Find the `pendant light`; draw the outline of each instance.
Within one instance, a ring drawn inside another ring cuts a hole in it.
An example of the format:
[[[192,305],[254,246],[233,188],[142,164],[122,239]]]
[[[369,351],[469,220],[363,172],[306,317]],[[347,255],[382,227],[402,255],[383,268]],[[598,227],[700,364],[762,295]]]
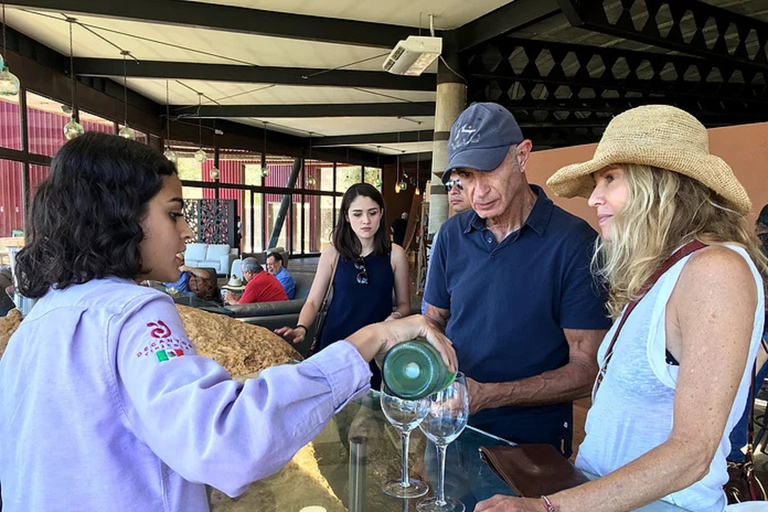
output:
[[[219,180],[220,176],[220,171],[217,165],[217,161],[219,160],[220,156],[217,159],[217,155],[219,155],[217,148],[217,142],[216,138],[217,136],[215,122],[214,118],[213,132],[214,131],[213,139],[214,155],[214,162],[213,166],[209,172],[209,177],[210,175],[211,180],[215,181]]]
[[[263,130],[264,134],[264,138],[262,158],[261,174],[262,178],[268,178],[270,174],[269,168],[266,162],[267,146],[267,122],[264,122],[264,126]]]
[[[420,162],[419,148],[420,144],[420,133],[421,132],[417,131],[417,144],[416,165],[416,169],[417,173],[416,178],[416,188],[414,192],[415,195],[421,195],[419,178],[420,176],[420,170],[419,166]]]
[[[63,130],[64,135],[67,140],[71,140],[85,133],[82,125],[78,123],[75,116],[77,111],[75,102],[76,94],[76,81],[74,75],[73,52],[73,25],[76,20],[68,17],[66,20],[69,24],[69,47],[70,69],[70,78],[71,100],[70,104],[72,111],[70,121],[64,125]]]
[[[171,149],[170,142],[170,124],[169,91],[169,82],[170,81],[166,80],[166,144],[165,148],[164,155],[172,164],[177,164],[178,159],[178,155]]]
[[[311,174],[312,166],[312,158],[311,154],[312,148],[312,132],[309,132],[309,156],[308,160],[309,164],[309,169],[307,170],[305,165],[305,169],[309,172],[306,180],[306,184],[308,188],[312,188],[316,185],[316,181],[315,177]]]
[[[397,185],[398,185],[399,191],[405,191],[407,188],[407,183],[405,180],[407,177],[404,167],[402,171],[402,176],[400,180]],[[399,171],[400,168],[400,153],[397,156],[397,165]],[[400,142],[400,134],[398,131],[398,146]],[[405,152],[401,150],[401,154]],[[400,175],[398,171],[398,177]]]
[[[382,180],[382,176],[381,178],[382,171],[380,163],[380,146],[376,146],[377,150],[377,167],[379,171],[379,175],[376,181],[375,186],[380,189],[381,188],[383,183]]]
[[[401,181],[400,176],[400,156],[401,155],[397,154],[396,159],[396,177],[395,192],[399,194],[403,189],[402,187],[403,181]],[[398,140],[399,138],[399,133],[398,135]]]
[[[122,49],[121,54],[123,56],[124,80],[123,78],[124,88],[124,126],[119,131],[118,135],[129,140],[136,140],[136,131],[129,127],[128,120],[127,86],[127,68],[126,59],[130,52]]]
[[[0,56],[2,70],[0,72],[0,96],[15,96],[19,93],[20,87],[20,80],[12,73],[11,73],[4,59]],[[6,22],[5,15],[5,5],[3,2],[2,7],[2,26],[3,48],[3,56],[7,56]]]
[[[207,154],[204,150],[202,146],[202,119],[201,115],[202,99],[203,93],[198,92],[198,108],[197,115],[198,113],[199,136],[199,148],[194,154],[194,158],[197,162],[201,163],[205,162],[207,158]]]

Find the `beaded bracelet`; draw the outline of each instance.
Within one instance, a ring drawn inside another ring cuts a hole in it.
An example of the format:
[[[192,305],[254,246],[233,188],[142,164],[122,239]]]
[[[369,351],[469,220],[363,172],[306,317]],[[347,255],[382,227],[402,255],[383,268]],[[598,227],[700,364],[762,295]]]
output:
[[[556,512],[556,509],[550,500],[547,496],[542,495],[541,498],[544,501],[547,512]]]

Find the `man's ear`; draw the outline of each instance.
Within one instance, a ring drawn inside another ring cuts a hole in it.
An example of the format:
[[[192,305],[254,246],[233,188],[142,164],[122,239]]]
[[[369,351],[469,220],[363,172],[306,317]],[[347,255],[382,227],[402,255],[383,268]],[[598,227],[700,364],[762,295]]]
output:
[[[520,172],[525,173],[527,166],[528,161],[532,150],[532,140],[526,139],[517,145],[515,158],[516,156]]]

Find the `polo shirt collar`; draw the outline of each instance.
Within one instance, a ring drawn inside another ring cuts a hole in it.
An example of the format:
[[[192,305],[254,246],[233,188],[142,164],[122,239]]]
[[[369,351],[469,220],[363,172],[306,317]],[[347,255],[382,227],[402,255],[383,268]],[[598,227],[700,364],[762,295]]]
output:
[[[524,224],[530,228],[540,236],[544,236],[545,232],[550,220],[554,207],[554,203],[546,195],[542,188],[536,185],[529,184],[530,188],[537,196],[534,206]],[[479,217],[476,212],[472,211],[468,223],[463,232],[467,234],[474,230],[483,231],[486,227],[485,220]]]

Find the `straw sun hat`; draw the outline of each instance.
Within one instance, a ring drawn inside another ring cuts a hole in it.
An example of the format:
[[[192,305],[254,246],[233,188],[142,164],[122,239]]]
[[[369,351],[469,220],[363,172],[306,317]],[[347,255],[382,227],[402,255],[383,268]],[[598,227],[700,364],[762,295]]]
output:
[[[706,129],[695,117],[680,109],[664,105],[646,105],[629,110],[615,117],[606,128],[592,160],[563,167],[547,180],[547,184],[556,195],[569,198],[576,196],[589,197],[595,186],[592,173],[614,164],[634,164],[647,165],[680,173],[700,182],[730,202],[740,213],[745,214],[751,210],[752,204],[744,188],[734,175],[732,169],[720,158],[709,153],[708,136]]]
[[[239,278],[235,276],[232,276],[226,285],[222,286],[222,290],[223,289],[234,291],[240,291],[244,290],[245,286]]]

